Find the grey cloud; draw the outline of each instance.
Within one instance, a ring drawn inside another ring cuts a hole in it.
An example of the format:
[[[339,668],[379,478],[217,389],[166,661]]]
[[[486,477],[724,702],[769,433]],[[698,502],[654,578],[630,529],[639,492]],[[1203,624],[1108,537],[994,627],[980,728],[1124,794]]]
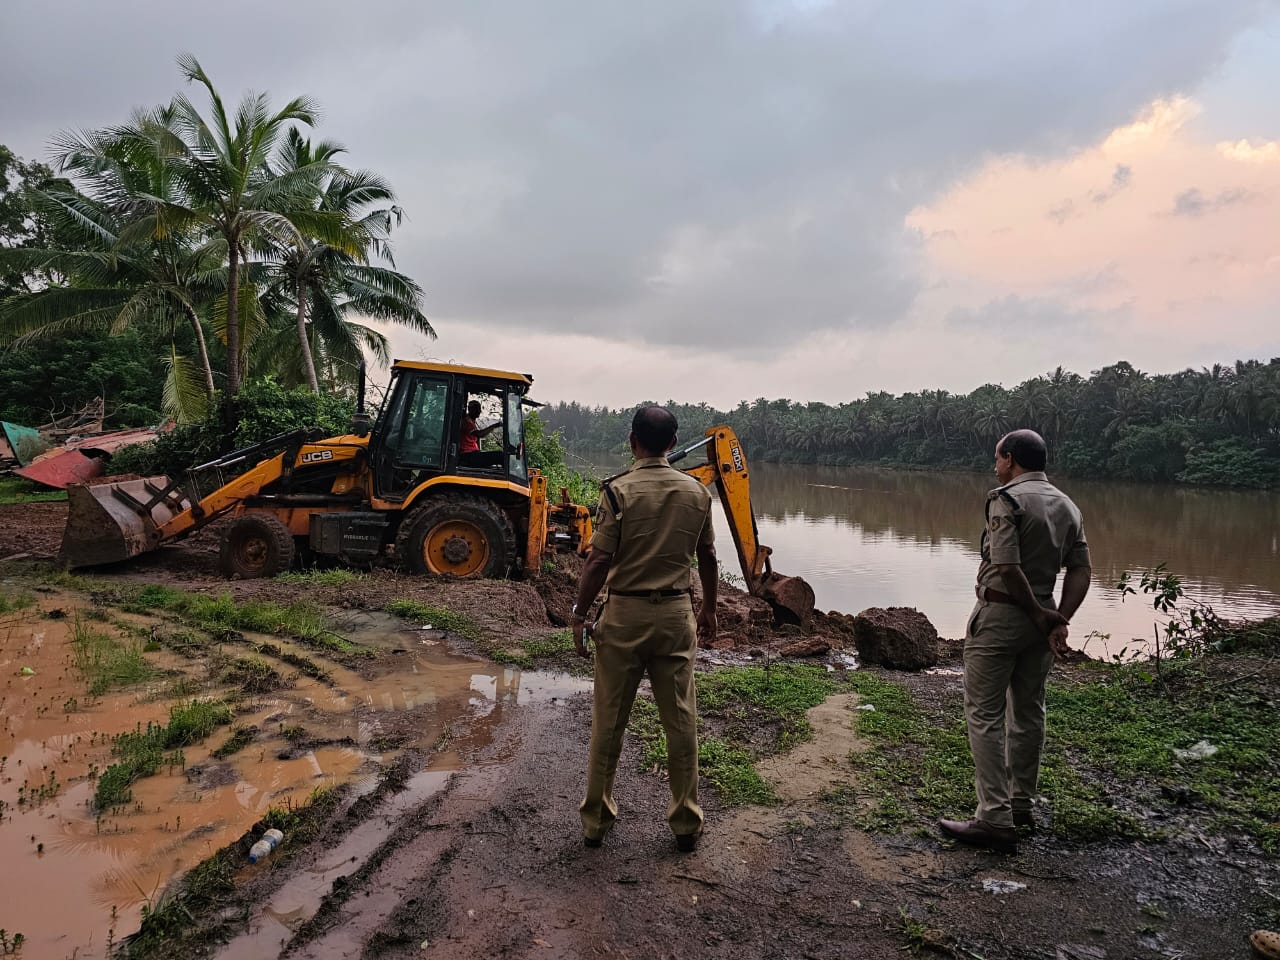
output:
[[[1096,204],[1103,204],[1128,187],[1132,179],[1132,167],[1119,163],[1114,170],[1110,186],[1104,190],[1095,190],[1090,193],[1090,199]]]
[[[1061,225],[1078,215],[1074,201],[1068,198],[1051,208],[1046,214],[1047,218]]]
[[[1023,341],[1050,338],[1064,333],[1076,338],[1087,333],[1097,325],[1099,318],[1092,313],[1073,309],[1061,301],[1041,298],[1025,298],[1015,295],[1008,295],[991,301],[979,307],[961,307],[952,310],[946,318],[946,325],[958,330],[980,332],[999,338],[992,342],[997,346],[1005,339]],[[1115,311],[1108,311],[1106,315],[1113,315]]]
[[[1222,208],[1249,201],[1253,195],[1244,189],[1226,190],[1213,197],[1207,197],[1197,188],[1189,188],[1176,196],[1171,214],[1175,216],[1199,217]]]
[[[1235,36],[1261,16],[1254,0],[1139,0],[1121,5],[973,3],[930,6],[836,3],[823,7],[780,0],[628,3],[388,2],[363,5],[358,18],[339,0],[313,0],[304,7],[235,0],[204,7],[150,0],[113,5],[9,0],[0,48],[5,143],[30,156],[56,129],[116,123],[135,105],[160,102],[179,86],[173,55],[185,49],[197,54],[229,98],[244,87],[315,96],[327,110],[322,134],[348,143],[353,164],[374,167],[392,179],[410,216],[396,247],[399,265],[425,284],[431,316],[481,321],[522,335],[566,331],[738,351],[769,351],[825,329],[885,327],[903,318],[921,287],[920,239],[903,229],[904,218],[993,155],[1016,151],[1042,158],[1094,141],[1157,96],[1190,88],[1220,63]],[[1081,49],[1091,50],[1090,70],[1080,69]]]

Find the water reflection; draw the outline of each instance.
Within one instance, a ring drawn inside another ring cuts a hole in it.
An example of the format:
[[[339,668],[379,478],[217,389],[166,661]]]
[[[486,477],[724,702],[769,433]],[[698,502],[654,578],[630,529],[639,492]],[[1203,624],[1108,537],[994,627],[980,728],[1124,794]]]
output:
[[[986,475],[895,471],[866,468],[755,464],[752,473],[752,495],[762,540],[774,548],[777,569],[810,580],[821,608],[855,612],[868,606],[909,605],[925,611],[945,636],[961,636],[971,605],[986,491],[996,484]],[[1189,591],[1229,617],[1262,616],[1280,612],[1280,494],[1210,490],[1067,479],[1060,484],[1081,507],[1094,561],[1094,586],[1072,627],[1078,644],[1090,630],[1113,634],[1112,653],[1132,638],[1150,638],[1155,614],[1137,597],[1122,604],[1113,586],[1125,570],[1149,569],[1162,562],[1186,581]],[[717,533],[729,557],[727,525],[717,510]],[[1089,650],[1103,653],[1096,640]]]

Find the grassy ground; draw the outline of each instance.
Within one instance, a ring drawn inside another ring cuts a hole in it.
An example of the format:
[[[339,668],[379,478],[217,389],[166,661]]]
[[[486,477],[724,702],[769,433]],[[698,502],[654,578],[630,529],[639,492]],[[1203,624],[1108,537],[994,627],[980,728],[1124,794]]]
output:
[[[435,629],[453,633],[468,639],[479,640],[481,631],[474,621],[466,615],[440,606],[412,600],[397,600],[389,603],[385,608],[388,613],[419,625],[428,625]]]
[[[32,607],[35,603],[35,595],[28,591],[19,589],[10,589],[0,593],[0,615],[18,611]]]
[[[767,668],[729,668],[695,675],[699,712],[699,764],[701,773],[714,785],[725,805],[772,804],[778,801],[773,791],[755,769],[755,759],[788,749],[813,735],[804,713],[841,689],[841,683],[819,666],[783,664]],[[667,744],[654,700],[639,696],[634,704],[628,730],[643,743],[642,766],[647,769],[666,767]]]
[[[157,672],[144,655],[145,643],[137,637],[117,632],[110,627],[77,617],[72,626],[72,644],[76,668],[82,674],[91,696],[100,696],[111,690],[135,685],[154,678]]]
[[[6,505],[37,502],[50,502],[65,501],[67,497],[66,491],[52,490],[19,477],[0,477],[0,505]]]
[[[1097,664],[1056,674],[1048,692],[1048,731],[1040,789],[1048,804],[1050,830],[1061,839],[1083,841],[1154,836],[1149,814],[1184,814],[1204,820],[1207,828],[1246,832],[1272,853],[1280,849],[1280,782],[1273,773],[1280,767],[1280,716],[1274,708],[1274,686],[1268,687],[1256,657],[1215,654],[1210,657],[1165,665],[1158,679],[1150,664]],[[966,816],[974,803],[973,772],[958,693],[938,704],[924,706],[899,683],[861,671],[850,676],[864,703],[875,705],[875,712],[859,712],[857,732],[873,746],[852,758],[859,786],[832,793],[825,800],[861,826],[874,830],[925,829],[939,816]],[[1177,752],[1204,740],[1217,750],[1204,759],[1180,759]]]
[[[162,612],[216,636],[231,631],[248,631],[289,637],[328,653],[350,658],[371,656],[373,652],[333,632],[327,619],[314,604],[301,602],[284,606],[267,601],[251,600],[237,603],[229,593],[212,597],[200,594],[189,594],[171,587],[151,584],[130,592],[122,599],[121,608],[128,612],[139,613]]]
[[[539,668],[581,673],[589,671],[589,664],[575,656],[571,630],[567,629],[520,639],[505,637],[491,638],[467,615],[441,606],[413,600],[395,600],[386,606],[386,611],[407,621],[451,633],[477,643],[483,653],[495,661],[529,669]]]

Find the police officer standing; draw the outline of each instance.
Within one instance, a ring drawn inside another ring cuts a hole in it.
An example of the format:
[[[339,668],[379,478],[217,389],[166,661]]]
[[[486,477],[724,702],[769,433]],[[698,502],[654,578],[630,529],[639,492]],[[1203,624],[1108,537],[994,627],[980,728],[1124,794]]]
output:
[[[964,645],[964,686],[967,733],[975,765],[977,811],[969,821],[939,820],[941,832],[958,841],[1003,852],[1016,851],[1018,830],[1034,830],[1032,799],[1036,793],[1045,732],[1045,685],[1054,657],[1067,654],[1068,623],[1086,595],[1090,580],[1090,559],[1080,511],[1068,497],[1049,482],[1044,472],[1048,455],[1044,439],[1031,430],[1018,430],[1004,436],[995,447],[995,468],[1001,486],[988,494],[977,588],[978,601],[970,617]],[[1058,572],[1066,567],[1061,604],[1055,609],[1053,594]]]
[[[636,460],[630,471],[604,484],[594,533],[571,618],[577,654],[589,658],[588,639],[595,639],[594,702],[586,791],[580,810],[584,840],[588,847],[598,847],[618,816],[612,790],[625,729],[640,679],[647,671],[667,742],[671,798],[667,818],[681,852],[693,851],[702,830],[703,814],[698,802],[698,755],[694,663],[698,639],[713,640],[716,632],[717,565],[709,493],[698,481],[671,467],[666,458],[676,441],[677,420],[665,407],[649,406],[635,412],[629,443]],[[585,635],[586,614],[602,587],[607,587],[606,600],[591,637]],[[696,554],[703,601],[695,623],[691,599],[691,559]]]

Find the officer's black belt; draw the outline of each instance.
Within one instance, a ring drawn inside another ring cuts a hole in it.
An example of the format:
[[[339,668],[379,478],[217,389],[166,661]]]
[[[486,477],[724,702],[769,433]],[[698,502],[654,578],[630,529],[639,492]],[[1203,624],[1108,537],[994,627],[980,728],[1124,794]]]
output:
[[[649,598],[668,598],[690,594],[690,589],[636,590],[620,590],[609,588],[609,596]]]
[[[1020,605],[1018,600],[1011,595],[990,587],[985,587],[981,584],[975,584],[975,591],[979,599],[988,602],[999,603],[1013,605]]]

